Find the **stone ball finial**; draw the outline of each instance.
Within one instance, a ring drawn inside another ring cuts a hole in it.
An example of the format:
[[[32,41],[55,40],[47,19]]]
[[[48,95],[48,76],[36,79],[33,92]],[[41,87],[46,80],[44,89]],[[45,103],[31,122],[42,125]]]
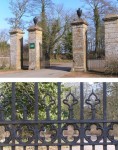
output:
[[[38,18],[36,17],[33,18],[34,24],[36,26],[38,22]]]
[[[77,11],[77,14],[80,19],[82,15],[82,9],[79,8]]]

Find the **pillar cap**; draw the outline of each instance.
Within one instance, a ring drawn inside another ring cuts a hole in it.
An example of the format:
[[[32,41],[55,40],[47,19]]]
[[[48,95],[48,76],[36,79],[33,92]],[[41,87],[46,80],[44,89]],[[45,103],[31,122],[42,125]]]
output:
[[[30,29],[26,30],[30,32],[37,31],[42,31],[42,28],[36,25],[37,26],[32,26],[28,28]]]
[[[118,19],[118,15],[116,14],[108,14],[110,15],[106,15],[106,17],[102,20],[105,21],[114,21]]]
[[[88,26],[88,24],[84,19],[80,18],[78,20],[74,20],[71,24],[73,26],[80,25],[84,24]]]
[[[19,34],[24,34],[24,32],[20,29],[14,29],[9,32],[11,35],[14,34],[21,33]]]

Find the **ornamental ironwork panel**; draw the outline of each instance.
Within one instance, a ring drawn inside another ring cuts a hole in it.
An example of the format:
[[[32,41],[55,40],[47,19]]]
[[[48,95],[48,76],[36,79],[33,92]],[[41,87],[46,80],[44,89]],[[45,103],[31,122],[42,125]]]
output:
[[[84,83],[80,83],[79,90],[79,100],[72,91],[66,95],[62,97],[61,83],[57,83],[57,96],[56,100],[51,93],[43,91],[42,101],[40,101],[41,97],[40,98],[39,92],[38,83],[34,83],[34,94],[30,95],[24,92],[19,95],[20,99],[17,99],[17,92],[15,83],[12,83],[12,96],[8,99],[4,94],[0,93],[0,149],[2,150],[3,148],[15,150],[16,149],[20,149],[27,150],[25,149],[46,150],[68,150],[66,149],[73,150],[95,150],[97,145],[101,147],[96,148],[106,150],[107,150],[110,145],[114,146],[114,150],[118,150],[118,138],[114,136],[113,131],[115,132],[116,128],[118,124],[118,120],[107,120],[107,91],[106,83],[103,83],[101,88],[103,89],[102,100],[99,97],[93,90],[90,92],[86,99],[84,99]],[[102,105],[103,112],[103,116],[99,120],[96,116],[97,110],[98,105]],[[84,111],[86,107],[90,109],[91,115],[89,119],[84,118]],[[79,114],[77,119],[74,115],[76,106],[80,107],[75,112]],[[67,113],[65,118],[63,117],[65,109],[66,108]],[[44,116],[41,118],[41,114]]]

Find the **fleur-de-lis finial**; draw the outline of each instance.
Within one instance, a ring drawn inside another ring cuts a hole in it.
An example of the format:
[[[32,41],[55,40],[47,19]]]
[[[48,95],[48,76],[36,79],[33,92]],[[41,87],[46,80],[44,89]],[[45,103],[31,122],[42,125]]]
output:
[[[65,97],[67,98],[63,100],[63,103],[68,106],[69,112],[69,117],[71,120],[74,116],[73,111],[73,106],[77,104],[78,102],[78,101],[72,93],[71,92]]]
[[[93,90],[92,91],[90,95],[89,95],[88,99],[85,100],[85,103],[89,105],[91,107],[92,113],[92,119],[95,119],[96,106],[99,104],[100,104],[100,98],[99,100],[96,94],[95,94]]]

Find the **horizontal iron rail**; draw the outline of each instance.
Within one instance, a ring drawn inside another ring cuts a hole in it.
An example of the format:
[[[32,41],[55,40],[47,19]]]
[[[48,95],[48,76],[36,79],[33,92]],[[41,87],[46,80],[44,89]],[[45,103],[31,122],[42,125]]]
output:
[[[43,144],[45,143],[33,144],[28,144],[24,143],[20,144],[1,144],[0,142],[0,146],[79,146],[84,145],[82,146],[86,145],[84,146],[92,145],[96,145],[94,146],[101,145],[101,146],[105,143],[103,142],[99,143],[95,143],[94,141],[94,143],[92,142],[86,143],[86,142],[82,144],[80,143],[63,143],[59,144],[57,143],[52,143],[48,144],[48,143]],[[108,142],[107,145],[114,145],[117,143],[115,142]],[[118,143],[117,144],[118,146]]]
[[[61,124],[59,123],[64,124],[64,123],[67,124],[77,124],[75,123],[80,124],[84,124],[87,123],[85,124],[90,123],[94,124],[97,123],[114,123],[118,124],[118,120],[64,120],[60,121],[56,120],[50,120],[46,121],[48,120],[38,121],[29,120],[25,121],[0,121],[0,125],[11,124]]]

